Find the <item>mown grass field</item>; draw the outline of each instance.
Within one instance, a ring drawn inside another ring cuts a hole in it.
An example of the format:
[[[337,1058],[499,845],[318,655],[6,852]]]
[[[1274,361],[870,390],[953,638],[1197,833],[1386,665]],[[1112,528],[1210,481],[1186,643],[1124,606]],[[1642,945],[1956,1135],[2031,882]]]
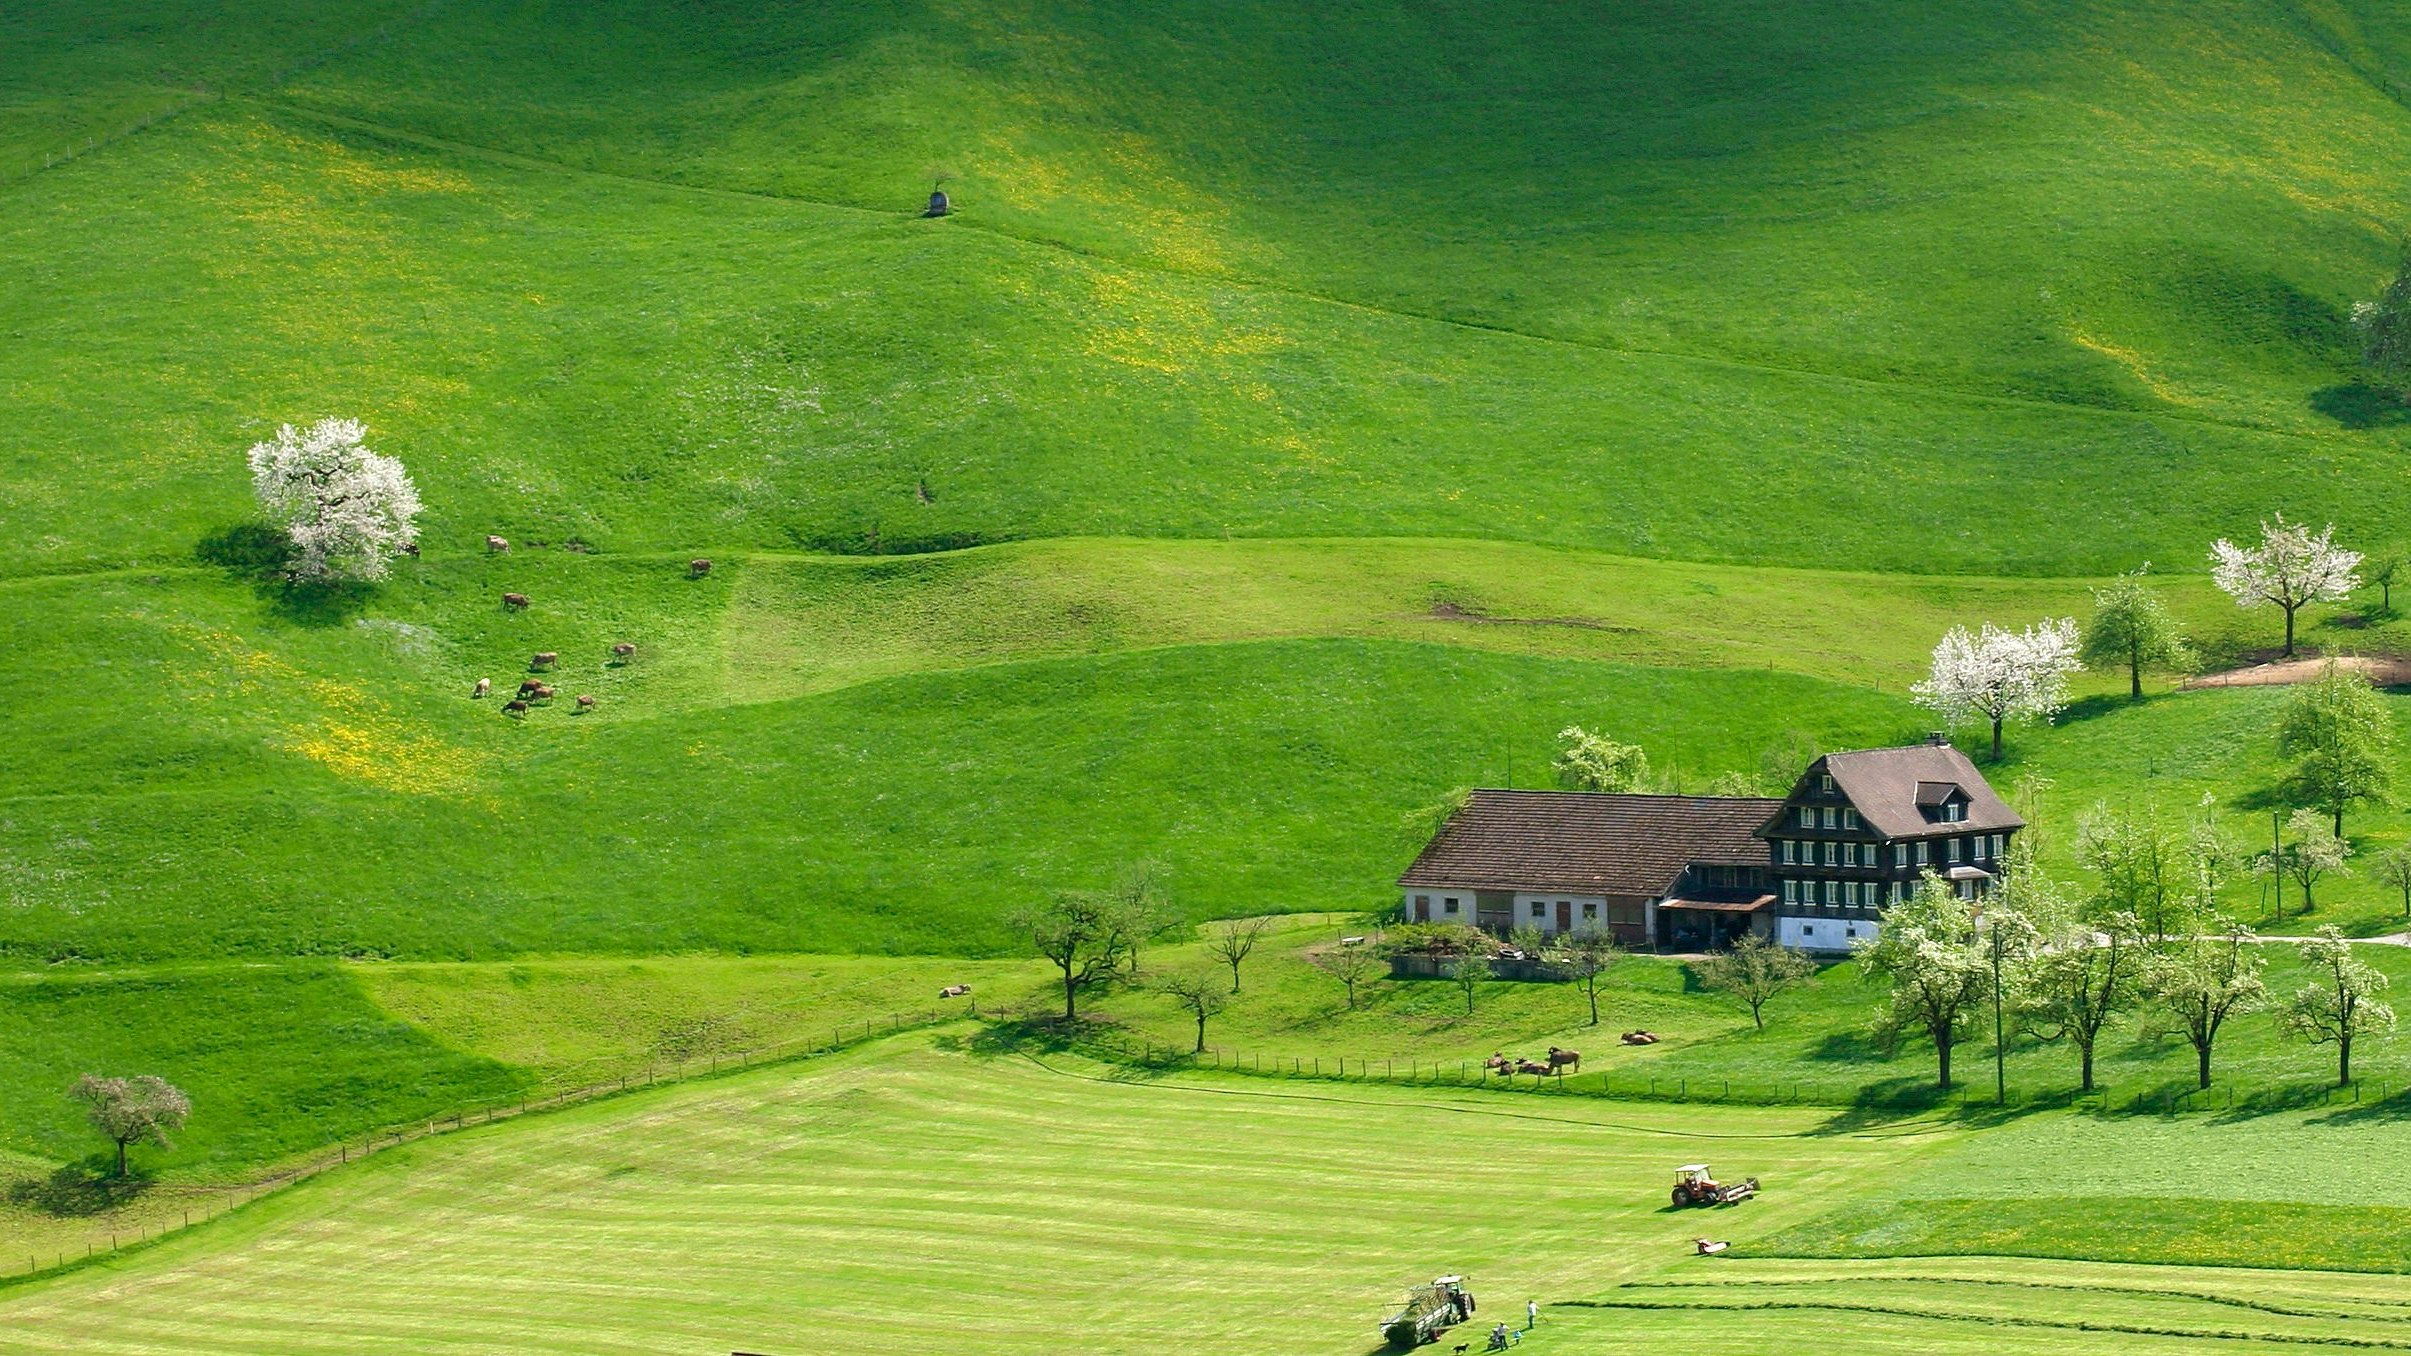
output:
[[[2122,1328],[2166,1350],[2249,1332],[2236,1350],[2280,1350],[2324,1339],[2388,1338],[2402,1303],[2390,1280],[2293,1274],[2261,1289],[2239,1273],[1992,1261],[1977,1275],[1952,1263],[1829,1264],[1849,1285],[1790,1286],[1820,1263],[1702,1262],[1687,1255],[1702,1227],[1750,1246],[1889,1181],[1920,1179],[1985,1137],[1913,1120],[1836,1133],[1805,1111],[1667,1108],[1397,1089],[1277,1090],[1246,1080],[1134,1079],[1072,1057],[972,1051],[919,1037],[801,1070],[770,1070],[424,1142],[282,1194],[231,1218],[104,1266],[0,1293],[0,1350],[341,1352],[508,1348],[533,1351],[822,1350],[877,1341],[973,1351],[1367,1351],[1396,1290],[1442,1268],[1473,1276],[1484,1313],[1518,1320],[1526,1296],[1547,1305],[1534,1350],[1589,1350],[1608,1337],[1642,1351],[1808,1350],[1810,1317],[1822,1319],[1826,1345],[1930,1330],[1965,1344],[1984,1328],[1995,1351],[2078,1351]],[[1671,1165],[1700,1157],[1768,1180],[1760,1200],[1709,1215],[1664,1207]],[[2218,1133],[2198,1126],[2164,1148],[2191,1154]],[[2058,1195],[2062,1216],[2095,1212],[2090,1197]],[[2375,1144],[2367,1128],[2331,1138]],[[1763,1311],[1794,1295],[1804,1310]]]

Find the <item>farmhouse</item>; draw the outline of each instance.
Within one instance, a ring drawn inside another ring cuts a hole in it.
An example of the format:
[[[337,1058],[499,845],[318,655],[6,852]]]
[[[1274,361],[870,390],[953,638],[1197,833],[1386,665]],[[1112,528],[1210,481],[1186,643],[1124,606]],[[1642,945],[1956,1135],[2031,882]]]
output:
[[[1966,756],[1938,737],[1920,745],[1830,754],[1814,760],[1783,799],[1478,789],[1401,876],[1406,918],[1421,922],[1458,922],[1496,932],[1529,925],[1549,934],[1604,927],[1626,946],[1686,950],[1723,945],[1747,930],[1804,950],[1841,950],[1876,933],[1883,908],[1906,897],[1929,870],[1971,898],[1988,887],[2023,821],[2000,800]]]

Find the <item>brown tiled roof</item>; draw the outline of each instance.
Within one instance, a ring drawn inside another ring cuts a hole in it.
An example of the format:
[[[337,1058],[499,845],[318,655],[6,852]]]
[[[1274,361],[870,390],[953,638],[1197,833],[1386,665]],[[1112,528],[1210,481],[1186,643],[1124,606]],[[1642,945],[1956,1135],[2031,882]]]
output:
[[[1829,754],[1810,766],[1807,778],[1828,773],[1868,825],[1887,839],[2023,828],[2025,822],[2001,800],[1967,757],[1952,745],[1921,745]],[[1966,819],[1947,823],[1927,819],[1918,807],[1942,803],[1946,786],[1955,786],[1968,796]]]
[[[1478,789],[1401,878],[1400,885],[1438,888],[1563,891],[1597,895],[1659,896],[1668,892],[1691,863],[1765,866],[1769,852],[1754,833],[1783,803],[1765,798],[1699,797]]]

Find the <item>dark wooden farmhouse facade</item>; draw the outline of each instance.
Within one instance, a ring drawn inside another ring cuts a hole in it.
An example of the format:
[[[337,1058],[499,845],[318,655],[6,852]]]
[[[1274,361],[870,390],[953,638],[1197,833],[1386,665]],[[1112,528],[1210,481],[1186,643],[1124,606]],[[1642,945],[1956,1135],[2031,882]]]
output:
[[[1528,925],[1552,933],[1603,927],[1628,946],[1687,950],[1722,945],[1747,930],[1804,950],[1842,950],[1876,933],[1883,909],[1905,897],[1929,870],[1970,896],[1987,889],[2023,821],[1999,799],[1965,755],[1939,739],[1922,745],[1825,755],[1809,765],[1785,799],[1477,790],[1399,879],[1408,920],[1461,923],[1497,932]]]

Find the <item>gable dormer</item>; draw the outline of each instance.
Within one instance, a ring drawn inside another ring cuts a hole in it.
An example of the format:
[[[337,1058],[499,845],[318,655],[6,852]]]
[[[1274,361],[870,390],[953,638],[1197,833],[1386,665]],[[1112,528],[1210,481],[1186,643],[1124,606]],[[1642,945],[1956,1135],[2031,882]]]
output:
[[[1966,821],[1974,797],[1957,782],[1920,780],[1917,784],[1914,804],[1925,821],[1932,824],[1958,824]]]

